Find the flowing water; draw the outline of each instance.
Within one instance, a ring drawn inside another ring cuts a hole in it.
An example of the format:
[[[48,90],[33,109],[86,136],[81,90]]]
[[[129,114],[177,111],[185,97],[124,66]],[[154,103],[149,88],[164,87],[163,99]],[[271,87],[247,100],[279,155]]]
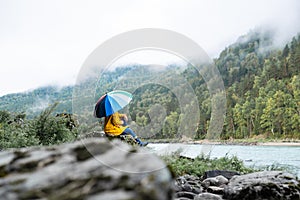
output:
[[[152,149],[152,151],[160,155],[164,155],[169,154],[176,151],[181,152],[180,155],[181,155],[193,158],[197,156],[202,154],[208,156],[211,158],[218,158],[226,156],[236,156],[243,161],[246,166],[258,168],[264,167],[272,168],[272,166],[282,167],[286,168],[291,172],[299,177],[300,177],[300,146],[255,146],[233,145],[210,145],[188,144],[182,144],[174,143],[167,144],[151,144],[147,145]]]

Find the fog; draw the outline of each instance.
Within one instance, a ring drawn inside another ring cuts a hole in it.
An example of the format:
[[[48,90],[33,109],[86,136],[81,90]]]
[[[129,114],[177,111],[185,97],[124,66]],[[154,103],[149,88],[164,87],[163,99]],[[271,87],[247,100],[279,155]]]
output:
[[[124,32],[142,28],[158,28],[171,30],[184,35],[199,44],[211,58],[216,58],[224,48],[237,41],[238,37],[258,28],[270,29],[274,31],[274,45],[279,47],[288,41],[300,31],[300,0],[248,0],[244,1],[234,0],[194,0],[188,1],[172,0],[160,1],[156,0],[150,1],[137,0],[129,1],[103,1],[93,0],[89,1],[77,0],[47,0],[43,1],[35,0],[18,0],[12,1],[0,0],[0,89],[0,96],[10,93],[18,92],[50,84],[62,86],[74,84],[81,67],[91,52],[104,42],[114,36]],[[147,56],[142,64],[163,64],[173,62],[163,58],[154,62]],[[138,61],[131,58],[130,62],[135,63]]]

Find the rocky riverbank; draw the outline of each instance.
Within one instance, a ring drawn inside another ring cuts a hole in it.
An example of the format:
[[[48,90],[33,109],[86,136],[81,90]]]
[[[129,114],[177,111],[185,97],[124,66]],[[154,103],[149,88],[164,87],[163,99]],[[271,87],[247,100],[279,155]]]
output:
[[[105,200],[109,199],[120,200],[130,199],[141,200],[169,200],[173,199],[180,200],[194,199],[198,200],[205,199],[259,199],[300,199],[300,182],[292,175],[281,171],[260,172],[243,175],[230,171],[208,171],[201,177],[186,175],[175,178],[172,173],[160,158],[138,147],[133,147],[116,140],[111,142],[104,138],[90,138],[82,141],[57,146],[14,149],[0,152],[0,197],[5,200],[26,199],[55,199],[66,200],[72,199]]]
[[[221,171],[210,171],[205,174],[203,178],[187,175],[176,178],[175,185],[175,200],[186,200],[190,199],[199,200],[221,200],[225,199],[236,200],[264,200],[268,199],[277,200],[300,200],[300,182],[291,174],[279,171],[271,171],[259,172],[243,175],[239,175],[235,172]]]

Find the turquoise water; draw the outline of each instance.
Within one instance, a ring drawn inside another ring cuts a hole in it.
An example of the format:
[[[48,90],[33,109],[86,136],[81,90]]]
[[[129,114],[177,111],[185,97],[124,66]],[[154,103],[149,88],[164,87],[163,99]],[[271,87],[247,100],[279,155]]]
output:
[[[148,144],[152,151],[160,155],[167,154],[177,151],[181,151],[181,155],[193,158],[197,156],[202,154],[210,156],[212,158],[218,158],[226,156],[226,155],[230,156],[234,155],[243,161],[245,165],[258,168],[263,167],[263,168],[268,167],[270,168],[273,165],[278,166],[287,167],[289,171],[296,175],[300,178],[300,147],[290,146],[253,146],[231,145],[210,145],[188,144]]]

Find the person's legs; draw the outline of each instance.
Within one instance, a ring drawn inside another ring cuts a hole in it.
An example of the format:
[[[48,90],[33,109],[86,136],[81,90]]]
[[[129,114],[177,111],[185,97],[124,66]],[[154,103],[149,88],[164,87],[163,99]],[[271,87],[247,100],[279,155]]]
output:
[[[130,135],[136,140],[138,144],[142,146],[145,146],[149,143],[147,142],[142,142],[137,136],[132,129],[128,128],[126,128],[121,135]]]
[[[134,138],[137,138],[137,136],[132,129],[128,128],[126,128],[121,135],[130,135]]]

